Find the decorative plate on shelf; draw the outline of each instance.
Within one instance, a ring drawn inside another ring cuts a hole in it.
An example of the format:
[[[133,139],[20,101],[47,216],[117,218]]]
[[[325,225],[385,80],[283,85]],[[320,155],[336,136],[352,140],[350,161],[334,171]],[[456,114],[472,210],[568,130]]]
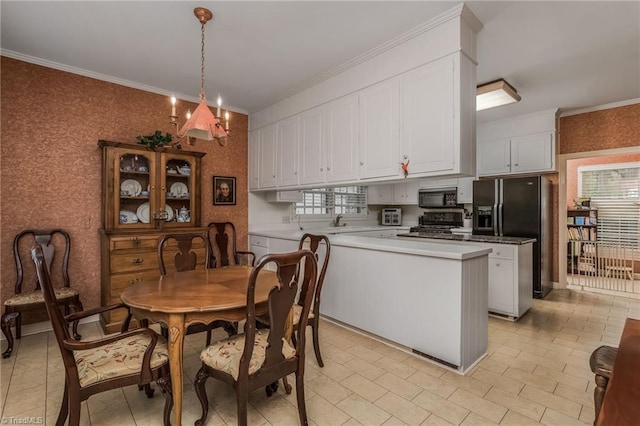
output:
[[[167,222],[173,220],[174,216],[174,213],[172,208],[167,204],[165,206],[165,210],[167,213],[167,218],[166,220]]]
[[[172,184],[170,188],[170,192],[174,194],[174,196],[179,197],[184,197],[188,195],[188,186],[181,182],[176,182]]]
[[[125,179],[121,184],[121,189],[122,191],[126,191],[130,196],[136,196],[140,195],[142,188],[139,182],[133,179]]]
[[[149,215],[149,204],[150,203],[146,202],[139,206],[136,213],[141,223],[149,223],[150,218]]]
[[[133,212],[128,210],[121,210],[120,212],[119,219],[119,223],[122,224],[133,224],[138,223],[138,219],[137,215]]]

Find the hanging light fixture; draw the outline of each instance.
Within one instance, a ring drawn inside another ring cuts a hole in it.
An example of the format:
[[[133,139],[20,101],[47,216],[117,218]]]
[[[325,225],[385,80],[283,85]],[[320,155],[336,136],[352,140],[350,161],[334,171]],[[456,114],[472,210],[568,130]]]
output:
[[[178,130],[179,124],[175,109],[176,100],[175,97],[171,97],[172,108],[171,117],[171,122],[176,128],[178,138],[187,137],[190,144],[192,144],[193,139],[211,140],[216,139],[222,146],[226,145],[226,139],[229,133],[229,112],[225,111],[225,126],[222,125],[221,112],[222,100],[220,95],[218,95],[217,102],[217,113],[215,116],[208,106],[206,100],[206,96],[204,88],[205,50],[205,24],[213,18],[213,14],[206,8],[199,7],[194,9],[194,14],[201,24],[201,86],[199,98],[200,102],[194,112],[187,112],[187,122]]]
[[[477,86],[476,110],[479,111],[504,105],[520,101],[521,99],[516,90],[507,82],[503,79],[494,81]]]

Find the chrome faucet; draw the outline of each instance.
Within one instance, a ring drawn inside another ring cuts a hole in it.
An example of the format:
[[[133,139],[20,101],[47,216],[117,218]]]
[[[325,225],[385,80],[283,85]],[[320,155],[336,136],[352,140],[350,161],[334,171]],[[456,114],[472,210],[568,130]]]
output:
[[[341,216],[340,214],[336,216],[333,222],[333,226],[335,227],[339,227],[340,225],[340,219],[342,218],[342,214]]]

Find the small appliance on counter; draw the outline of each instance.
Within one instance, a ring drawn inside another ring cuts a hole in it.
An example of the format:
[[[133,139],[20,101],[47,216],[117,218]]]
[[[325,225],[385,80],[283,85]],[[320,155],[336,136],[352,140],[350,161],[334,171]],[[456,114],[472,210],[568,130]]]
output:
[[[402,213],[401,208],[383,208],[381,215],[381,225],[390,226],[398,226],[402,225]]]

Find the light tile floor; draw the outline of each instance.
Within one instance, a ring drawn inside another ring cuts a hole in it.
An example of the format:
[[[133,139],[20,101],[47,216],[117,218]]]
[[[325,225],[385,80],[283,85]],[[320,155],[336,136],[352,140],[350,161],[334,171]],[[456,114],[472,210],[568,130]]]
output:
[[[516,323],[490,317],[488,355],[465,377],[437,365],[326,321],[321,324],[321,345],[325,362],[325,368],[318,368],[312,349],[308,350],[305,386],[308,415],[311,425],[525,425],[538,424],[566,426],[592,424],[594,419],[593,398],[593,376],[588,365],[590,353],[601,344],[618,345],[625,317],[640,318],[640,300],[566,290],[555,290],[544,300],[534,300],[533,309]],[[61,402],[64,376],[59,350],[52,332],[22,337],[11,359],[2,359],[0,374],[3,423],[28,417],[53,425]],[[81,417],[81,425],[161,425],[164,398],[159,394],[149,400],[134,386],[97,395],[84,402]],[[268,399],[262,389],[250,395],[249,425],[298,425],[295,392],[286,396],[281,385],[277,394]],[[192,382],[199,367],[199,353],[204,345],[204,334],[187,336],[185,347],[185,396],[183,424],[192,424],[200,415],[200,406],[193,390]],[[210,378],[207,383],[210,405],[207,425],[236,425],[235,397],[231,387]],[[103,335],[96,322],[81,327],[84,339]],[[427,324],[413,324],[408,326],[431,326]]]

